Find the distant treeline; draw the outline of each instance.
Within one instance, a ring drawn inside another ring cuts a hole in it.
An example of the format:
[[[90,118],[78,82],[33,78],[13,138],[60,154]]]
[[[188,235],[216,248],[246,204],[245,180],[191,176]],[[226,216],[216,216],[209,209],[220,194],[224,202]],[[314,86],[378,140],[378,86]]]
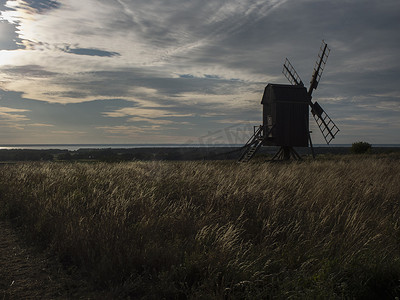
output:
[[[95,161],[112,162],[141,160],[145,161],[154,160],[169,160],[173,161],[196,160],[213,160],[238,159],[242,149],[239,147],[167,147],[163,148],[125,148],[115,149],[111,148],[103,149],[81,149],[73,151],[58,149],[39,150],[25,149],[0,149],[0,161],[6,162],[19,161]],[[316,154],[350,154],[350,147],[316,147],[314,150]],[[396,147],[373,147],[369,153],[372,154],[400,152],[400,148]],[[262,147],[257,155],[262,157],[271,158],[277,151],[279,147]],[[311,155],[311,148],[296,148],[297,152],[301,155]]]
[[[40,150],[20,149],[0,149],[0,161],[52,161],[56,155],[57,155],[63,152],[59,150]],[[67,150],[63,151],[67,152]]]
[[[81,149],[73,151],[54,149],[45,150],[5,149],[0,150],[0,161],[45,161],[62,160],[60,161],[87,160],[110,162],[144,160],[201,160],[205,159],[209,160],[220,159],[236,159],[240,153],[240,148],[222,147],[210,147],[206,148],[195,147],[191,148],[138,148],[114,149],[110,148],[104,149]]]
[[[216,159],[235,159],[239,154],[239,148],[218,147],[212,148],[202,148],[198,147],[196,148],[148,148],[114,149],[109,148],[107,149],[83,149],[68,152],[58,155],[58,159],[63,160],[85,160],[108,161],[112,162],[119,161],[150,160],[201,160],[205,159],[209,160]]]

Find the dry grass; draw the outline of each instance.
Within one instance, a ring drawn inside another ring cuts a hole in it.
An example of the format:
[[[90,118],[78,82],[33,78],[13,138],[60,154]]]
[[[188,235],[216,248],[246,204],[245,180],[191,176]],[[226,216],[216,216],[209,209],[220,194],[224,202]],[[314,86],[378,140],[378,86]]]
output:
[[[52,248],[66,266],[75,266],[101,288],[113,291],[117,297],[184,299],[189,298],[253,299],[258,298],[393,298],[400,293],[400,159],[386,155],[378,157],[366,156],[344,156],[340,158],[285,164],[280,163],[238,164],[231,162],[141,162],[114,164],[98,163],[93,164],[29,163],[1,166],[0,190],[2,214],[25,228],[28,235],[46,247]]]

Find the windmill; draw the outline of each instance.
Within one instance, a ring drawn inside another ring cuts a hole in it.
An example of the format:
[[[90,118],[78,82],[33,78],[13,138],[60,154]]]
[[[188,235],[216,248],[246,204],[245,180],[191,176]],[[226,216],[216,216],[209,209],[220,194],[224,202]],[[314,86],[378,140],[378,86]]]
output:
[[[238,162],[248,162],[262,146],[280,146],[279,150],[273,158],[286,160],[292,157],[295,159],[301,159],[299,155],[292,147],[307,147],[310,145],[314,157],[314,153],[309,128],[309,107],[314,118],[327,144],[329,144],[339,131],[339,129],[333,121],[318,103],[312,101],[312,93],[317,88],[329,55],[330,51],[326,43],[323,41],[316,61],[308,90],[305,88],[303,83],[290,61],[286,58],[282,71],[291,84],[268,84],[265,88],[261,103],[263,106],[263,125],[255,126],[253,135],[246,144]]]

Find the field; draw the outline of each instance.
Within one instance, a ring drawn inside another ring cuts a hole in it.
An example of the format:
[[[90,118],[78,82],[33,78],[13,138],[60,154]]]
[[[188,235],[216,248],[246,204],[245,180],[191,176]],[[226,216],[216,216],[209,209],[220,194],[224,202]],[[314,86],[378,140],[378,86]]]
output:
[[[310,298],[333,299],[353,298],[358,299],[393,299],[400,294],[400,155],[323,156],[315,161],[284,163],[258,163],[238,164],[233,161],[162,161],[111,163],[60,163],[46,162],[7,164],[1,166],[0,189],[0,218],[8,219],[23,232],[25,238],[55,253],[65,268],[74,268],[98,289],[112,293],[116,298],[175,299],[269,299]]]

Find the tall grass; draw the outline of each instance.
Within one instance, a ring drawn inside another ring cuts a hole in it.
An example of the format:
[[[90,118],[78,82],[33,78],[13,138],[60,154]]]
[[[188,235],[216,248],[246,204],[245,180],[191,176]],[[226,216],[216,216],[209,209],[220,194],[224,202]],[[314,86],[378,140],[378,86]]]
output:
[[[143,162],[113,164],[97,163],[93,164],[29,163],[1,166],[0,189],[2,216],[10,218],[26,230],[27,235],[45,247],[50,247],[66,266],[75,266],[100,288],[112,290],[117,297],[182,299],[191,298],[251,299],[262,298],[391,298],[400,295],[400,160],[389,157],[359,157],[345,156],[337,159],[285,164],[268,163],[238,164],[231,162]]]

